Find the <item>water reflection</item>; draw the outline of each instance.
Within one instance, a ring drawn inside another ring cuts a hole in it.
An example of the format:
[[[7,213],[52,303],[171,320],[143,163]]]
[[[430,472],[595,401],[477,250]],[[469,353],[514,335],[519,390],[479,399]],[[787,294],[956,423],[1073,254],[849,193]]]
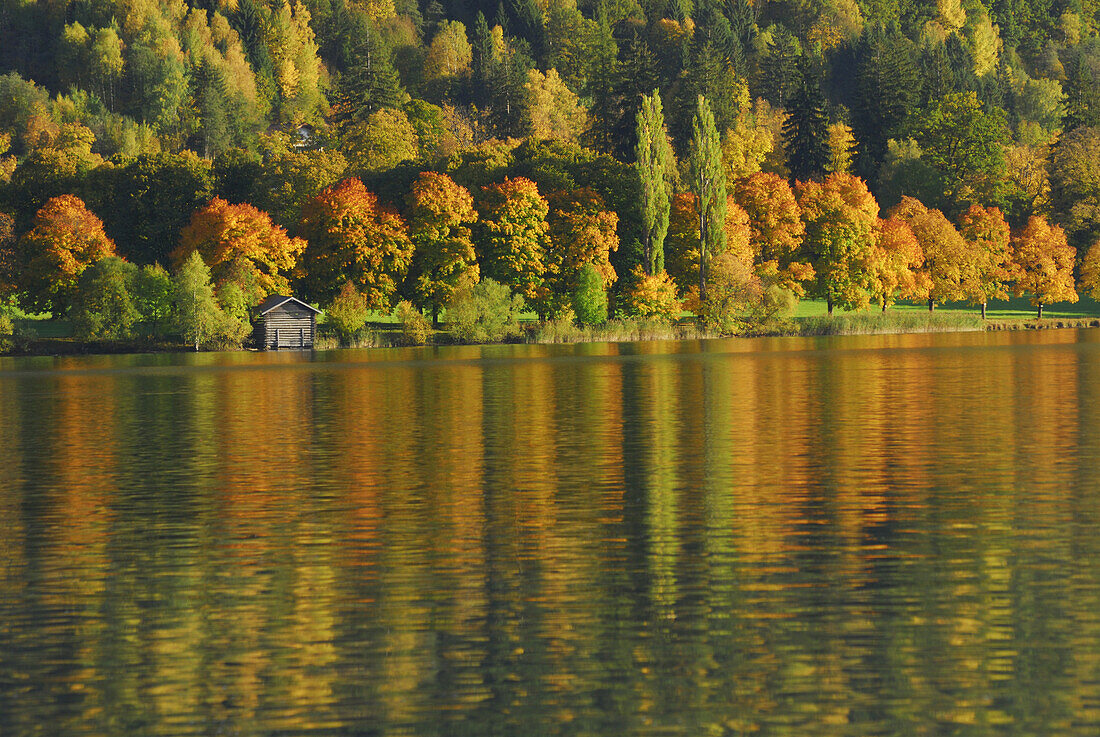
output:
[[[1076,735],[1095,731],[1100,715],[1100,576],[1097,497],[1100,460],[1100,340],[1093,331],[771,340],[598,346],[529,346],[273,355],[220,354],[0,361],[0,734],[105,734],[260,734],[483,735],[487,734]]]

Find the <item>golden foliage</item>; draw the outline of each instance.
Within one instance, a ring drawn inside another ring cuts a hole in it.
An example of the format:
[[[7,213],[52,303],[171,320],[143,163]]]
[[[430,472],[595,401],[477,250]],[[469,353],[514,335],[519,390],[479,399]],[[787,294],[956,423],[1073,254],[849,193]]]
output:
[[[182,264],[193,252],[198,252],[210,269],[213,282],[220,288],[227,283],[236,283],[251,304],[256,304],[269,294],[290,294],[289,277],[307,243],[302,239],[289,237],[283,228],[274,224],[269,215],[248,204],[234,205],[217,196],[207,206],[194,213],[189,224],[182,230],[180,246],[170,255],[175,265]]]

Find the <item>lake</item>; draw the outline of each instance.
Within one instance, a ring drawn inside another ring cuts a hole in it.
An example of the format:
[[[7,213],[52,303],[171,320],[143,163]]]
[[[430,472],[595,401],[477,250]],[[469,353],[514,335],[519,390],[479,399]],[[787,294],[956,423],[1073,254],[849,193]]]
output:
[[[1083,735],[1100,733],[1100,330],[355,351],[0,359],[0,735],[409,735],[423,736],[646,735]]]

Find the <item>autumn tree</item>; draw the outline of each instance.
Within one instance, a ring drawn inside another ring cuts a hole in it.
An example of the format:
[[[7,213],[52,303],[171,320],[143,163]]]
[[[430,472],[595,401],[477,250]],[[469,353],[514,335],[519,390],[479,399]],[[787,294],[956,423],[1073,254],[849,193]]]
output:
[[[531,134],[540,139],[556,139],[574,143],[588,127],[587,112],[575,93],[566,86],[555,69],[550,69],[544,74],[535,69],[528,70],[526,88],[528,96],[527,111],[530,117],[530,126]]]
[[[757,265],[774,263],[783,283],[798,295],[803,293],[802,283],[814,277],[812,268],[803,258],[801,249],[805,233],[805,226],[795,194],[786,179],[774,173],[758,172],[734,183],[734,200],[747,213],[751,244],[754,249],[754,260]]]
[[[560,300],[563,307],[575,289],[580,271],[586,266],[592,266],[600,276],[605,287],[610,287],[618,277],[610,261],[610,254],[618,250],[619,242],[617,231],[619,216],[607,208],[602,198],[593,189],[581,188],[565,192],[554,193],[548,197],[548,218],[550,245],[546,260],[548,267],[548,287],[555,301]]]
[[[503,183],[485,188],[482,221],[484,228],[481,259],[484,275],[508,286],[542,312],[541,304],[547,295],[546,284],[546,257],[549,246],[548,203],[540,194],[534,182],[525,178],[507,178]]]
[[[966,287],[968,299],[980,305],[982,320],[986,317],[987,304],[990,299],[1008,299],[1007,282],[1010,278],[1011,250],[1010,228],[1001,211],[995,207],[986,208],[974,203],[961,217],[959,227],[960,234],[969,244],[969,256],[973,265]]]
[[[672,193],[675,162],[664,119],[660,94],[655,90],[653,94],[643,97],[636,124],[637,144],[635,154],[635,167],[641,187],[642,235],[642,244],[644,252],[644,265],[647,273],[656,274],[664,269],[664,242],[669,226],[670,201]]]
[[[56,318],[64,315],[71,306],[80,276],[87,267],[101,259],[116,255],[115,246],[104,230],[102,221],[87,209],[83,201],[73,195],[64,195],[49,200],[36,214],[32,229],[20,239],[17,248],[21,304],[28,310],[36,312],[51,312]]]
[[[1012,270],[1015,282],[1015,295],[1029,294],[1033,305],[1038,308],[1037,317],[1042,319],[1043,306],[1058,302],[1078,302],[1078,295],[1074,287],[1073,272],[1076,250],[1068,245],[1065,232],[1061,227],[1050,224],[1041,216],[1032,216],[1025,227],[1012,241]]]
[[[707,298],[707,272],[709,259],[723,252],[726,246],[725,226],[727,199],[720,140],[709,104],[701,94],[697,101],[697,108],[692,127],[692,135],[689,152],[690,185],[696,199],[700,246],[699,271],[699,300],[704,303]]]
[[[891,210],[890,215],[907,223],[912,230],[924,254],[924,270],[929,280],[928,306],[930,311],[934,310],[935,304],[963,299],[967,296],[967,285],[973,282],[973,259],[970,247],[954,226],[939,210],[927,208],[920,201],[910,197],[903,197],[901,202]]]
[[[924,254],[916,237],[907,223],[899,217],[890,217],[880,222],[879,235],[869,259],[868,268],[872,283],[872,294],[879,300],[883,312],[899,298],[923,300],[927,298],[931,286],[927,272],[923,271]]]
[[[410,234],[416,247],[413,270],[416,275],[415,290],[419,307],[430,309],[434,322],[438,323],[439,309],[448,303],[455,289],[462,282],[478,282],[479,268],[470,228],[478,219],[471,194],[446,175],[432,172],[422,172],[406,198]]]
[[[866,266],[871,259],[878,234],[878,206],[862,179],[846,174],[831,174],[823,182],[807,181],[798,185],[798,201],[806,228],[803,249],[815,272],[814,294],[826,299],[829,315],[837,305],[847,309],[860,309],[868,304],[872,287],[871,278]]]
[[[180,245],[172,254],[173,263],[180,266],[196,251],[210,268],[215,285],[234,283],[243,291],[250,304],[256,304],[270,294],[290,294],[289,278],[307,244],[302,239],[289,237],[283,228],[272,223],[269,215],[248,204],[234,205],[216,196],[207,206],[195,212],[190,222],[182,231]]]
[[[353,178],[345,180],[324,190],[305,204],[300,229],[308,241],[301,263],[306,293],[323,304],[328,304],[345,283],[350,283],[364,298],[370,309],[388,313],[394,305],[397,292],[412,262],[414,247],[404,223],[398,213],[380,205],[377,196],[367,190],[361,181]]]

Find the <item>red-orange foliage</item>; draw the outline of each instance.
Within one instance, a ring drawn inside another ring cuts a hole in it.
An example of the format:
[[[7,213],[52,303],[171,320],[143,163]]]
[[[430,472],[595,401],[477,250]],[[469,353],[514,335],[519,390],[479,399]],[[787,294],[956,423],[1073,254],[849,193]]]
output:
[[[602,198],[588,187],[564,192],[558,192],[550,196],[548,219],[550,238],[550,249],[547,258],[553,278],[551,289],[560,298],[567,299],[573,289],[579,271],[586,265],[592,265],[600,275],[606,288],[616,281],[617,275],[610,261],[610,253],[618,249],[619,239],[617,234],[618,216],[615,212],[608,210]]]
[[[967,285],[972,283],[974,271],[973,253],[969,245],[947,218],[938,210],[928,208],[917,199],[905,196],[891,211],[890,215],[906,222],[912,230],[924,254],[924,270],[928,277],[930,285],[929,294],[930,306],[937,302],[944,302],[962,299],[967,296]]]
[[[88,266],[103,258],[116,255],[115,245],[104,231],[102,221],[87,209],[83,201],[73,195],[64,195],[51,199],[37,212],[32,229],[19,240],[16,262],[21,273],[17,275],[23,306],[32,311],[49,311],[58,316],[65,313],[71,305],[79,277]]]
[[[303,255],[301,269],[305,274],[305,282],[309,295],[325,304],[332,299],[344,283],[350,282],[362,295],[371,309],[387,312],[393,307],[397,289],[407,272],[413,256],[413,245],[403,221],[395,211],[379,205],[377,197],[366,189],[359,179],[351,178],[324,190],[304,204],[301,229],[310,242]]]
[[[283,228],[274,224],[268,214],[248,204],[234,205],[216,196],[207,206],[195,212],[181,234],[181,244],[171,255],[174,265],[182,264],[193,252],[198,252],[211,271],[211,277],[218,288],[230,282],[239,286],[250,302],[256,304],[269,294],[290,294],[289,276],[306,245],[302,239],[289,237]]]

